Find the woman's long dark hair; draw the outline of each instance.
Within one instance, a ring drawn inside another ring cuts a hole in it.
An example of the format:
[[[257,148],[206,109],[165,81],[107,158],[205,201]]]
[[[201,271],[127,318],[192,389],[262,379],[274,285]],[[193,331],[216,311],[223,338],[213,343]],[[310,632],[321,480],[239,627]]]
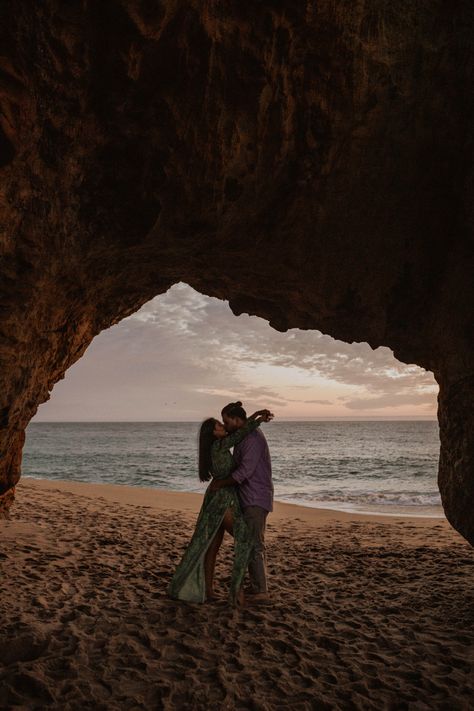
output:
[[[212,472],[211,451],[212,445],[215,439],[214,432],[215,425],[217,421],[215,418],[209,418],[202,423],[199,434],[199,478],[201,482],[209,481],[212,476]]]

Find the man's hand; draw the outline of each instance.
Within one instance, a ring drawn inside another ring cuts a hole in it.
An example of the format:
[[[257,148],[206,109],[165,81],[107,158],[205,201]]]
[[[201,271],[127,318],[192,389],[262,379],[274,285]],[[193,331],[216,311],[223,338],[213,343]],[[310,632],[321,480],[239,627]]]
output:
[[[237,485],[237,482],[230,476],[223,479],[218,479],[214,478],[210,484],[208,488],[209,491],[214,492],[222,488]]]

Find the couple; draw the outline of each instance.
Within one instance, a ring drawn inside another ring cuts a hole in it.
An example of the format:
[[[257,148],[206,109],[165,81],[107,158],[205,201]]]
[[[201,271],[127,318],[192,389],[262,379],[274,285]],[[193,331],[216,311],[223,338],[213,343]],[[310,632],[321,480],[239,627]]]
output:
[[[206,419],[201,426],[199,436],[199,476],[201,481],[212,480],[205,494],[193,536],[171,581],[169,591],[170,597],[190,602],[202,602],[215,599],[213,588],[214,571],[217,554],[226,530],[234,537],[234,559],[230,589],[230,597],[233,604],[244,604],[243,580],[248,566],[251,584],[249,601],[256,603],[265,602],[268,598],[265,562],[265,550],[264,537],[267,514],[273,509],[273,488],[270,456],[266,439],[259,428],[261,423],[270,421],[274,415],[268,410],[259,410],[248,418],[240,401],[225,406],[221,412],[224,424],[213,418]],[[234,447],[234,455],[230,451]]]

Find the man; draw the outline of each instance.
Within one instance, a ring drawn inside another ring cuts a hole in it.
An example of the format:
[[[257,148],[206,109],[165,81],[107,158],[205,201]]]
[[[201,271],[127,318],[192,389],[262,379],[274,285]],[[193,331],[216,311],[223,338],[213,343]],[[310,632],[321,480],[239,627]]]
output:
[[[264,602],[269,599],[267,586],[265,544],[265,530],[268,513],[273,510],[273,487],[270,454],[264,434],[260,428],[249,434],[234,450],[234,457],[238,466],[227,479],[214,479],[211,485],[211,491],[226,486],[238,485],[238,493],[246,523],[254,542],[254,551],[249,566],[252,600],[256,602]],[[230,434],[244,426],[247,416],[241,402],[227,404],[221,412],[226,429]],[[270,421],[274,416],[267,410],[265,421]]]

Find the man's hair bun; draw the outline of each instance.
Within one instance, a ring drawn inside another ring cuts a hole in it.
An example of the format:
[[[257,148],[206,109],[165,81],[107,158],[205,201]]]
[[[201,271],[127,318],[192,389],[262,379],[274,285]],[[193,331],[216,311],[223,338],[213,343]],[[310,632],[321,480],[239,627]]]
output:
[[[223,408],[221,412],[222,416],[226,415],[230,417],[237,417],[243,419],[247,419],[247,416],[241,401],[240,401],[230,403]]]

